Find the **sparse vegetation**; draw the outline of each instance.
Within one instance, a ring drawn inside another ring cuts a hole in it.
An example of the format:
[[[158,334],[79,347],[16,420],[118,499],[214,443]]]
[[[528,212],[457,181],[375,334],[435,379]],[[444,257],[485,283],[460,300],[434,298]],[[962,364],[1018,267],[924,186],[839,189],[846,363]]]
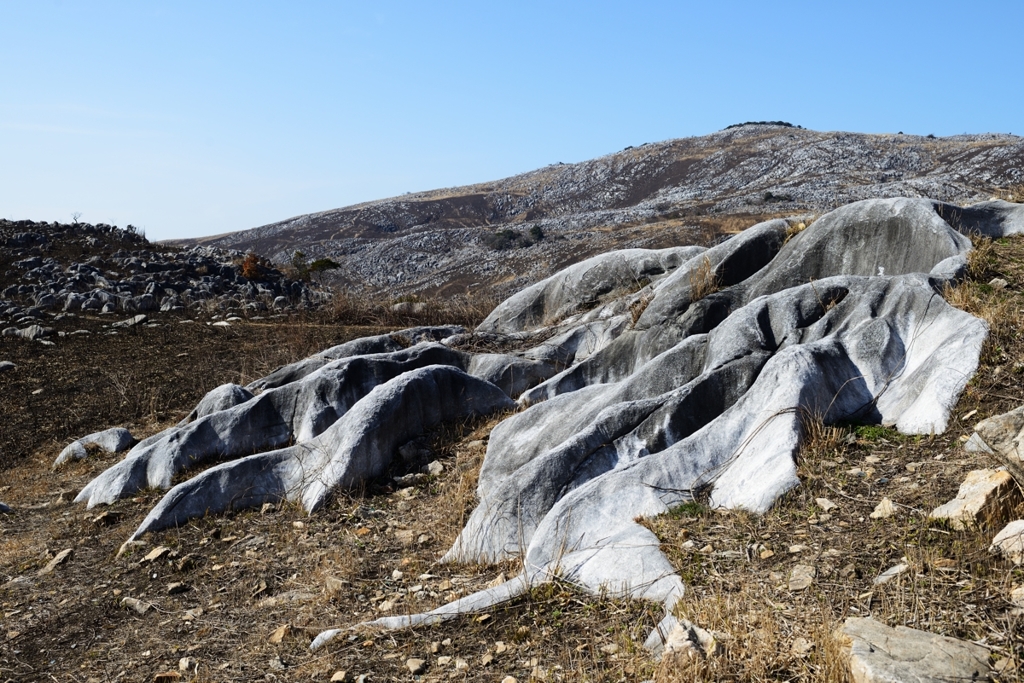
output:
[[[719,290],[721,286],[717,272],[714,269],[709,258],[710,257],[704,256],[697,268],[692,271],[689,276],[690,292],[690,301],[697,301]]]

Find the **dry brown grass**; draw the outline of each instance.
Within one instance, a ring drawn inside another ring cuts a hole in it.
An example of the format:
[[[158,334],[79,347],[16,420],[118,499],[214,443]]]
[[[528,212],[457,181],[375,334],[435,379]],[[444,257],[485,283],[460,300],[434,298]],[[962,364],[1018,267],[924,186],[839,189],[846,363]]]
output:
[[[711,294],[720,290],[721,286],[720,280],[712,265],[709,257],[704,256],[696,269],[691,272],[689,277],[690,291],[690,297],[691,301],[697,301]]]
[[[468,328],[476,327],[494,308],[499,301],[493,293],[454,296],[445,298],[429,298],[422,300],[412,296],[395,299],[353,290],[340,290],[334,294],[330,303],[322,308],[316,315],[329,324],[364,325],[395,328],[419,325],[462,325]]]

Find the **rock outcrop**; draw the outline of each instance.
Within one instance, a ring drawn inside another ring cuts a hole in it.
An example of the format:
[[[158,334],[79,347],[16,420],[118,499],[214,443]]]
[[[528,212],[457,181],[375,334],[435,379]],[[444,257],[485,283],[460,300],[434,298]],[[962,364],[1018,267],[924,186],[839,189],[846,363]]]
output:
[[[325,299],[325,293],[306,282],[288,279],[280,271],[254,260],[244,269],[246,253],[202,246],[186,250],[149,243],[138,231],[106,225],[42,223],[0,220],[0,242],[6,267],[0,299],[0,321],[9,320],[15,325],[3,330],[3,335],[35,340],[49,336],[53,330],[38,323],[49,315],[93,313],[139,314],[157,312],[193,313],[200,310],[249,313],[278,312],[314,307]]]
[[[427,327],[350,343],[284,368],[247,387],[223,387],[213,391],[183,423],[136,445],[126,458],[85,487],[77,499],[92,505],[110,502],[146,486],[169,488],[175,475],[213,456],[226,461],[171,488],[131,537],[216,511],[288,499],[314,512],[333,490],[381,475],[403,445],[444,420],[519,408],[492,430],[478,484],[479,504],[445,558],[449,561],[490,562],[521,557],[525,571],[511,580],[426,614],[386,617],[371,625],[392,628],[432,622],[495,604],[556,576],[590,590],[659,601],[670,611],[684,588],[653,533],[637,522],[691,501],[761,512],[798,482],[795,458],[810,421],[857,421],[890,425],[905,433],[930,434],[945,431],[952,406],[976,369],[987,324],[947,304],[940,293],[964,273],[970,248],[968,211],[960,211],[954,225],[944,218],[954,207],[928,200],[880,199],[845,205],[808,226],[785,220],[766,221],[710,249],[686,248],[607,254],[552,277],[499,305],[475,333]],[[506,353],[474,353],[487,344],[508,349]],[[1017,205],[1008,205],[1000,215],[1016,215]],[[316,640],[318,646],[337,634],[333,630]]]

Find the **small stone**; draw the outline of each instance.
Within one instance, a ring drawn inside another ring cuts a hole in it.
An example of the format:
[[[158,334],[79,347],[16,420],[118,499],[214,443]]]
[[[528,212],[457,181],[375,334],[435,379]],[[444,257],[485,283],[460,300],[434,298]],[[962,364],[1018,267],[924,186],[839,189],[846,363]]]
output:
[[[798,554],[809,550],[809,546],[802,544],[791,545],[788,549],[789,554]]]
[[[430,654],[437,654],[441,649],[441,645],[439,641],[435,641],[430,643]]]
[[[179,572],[185,572],[194,569],[198,563],[198,559],[195,555],[187,554],[178,561],[176,565],[176,570]]]
[[[416,658],[411,658],[406,660],[405,665],[413,675],[423,674],[426,669],[426,664],[425,660]]]
[[[477,616],[475,620],[479,623],[485,623],[489,622],[492,618],[491,614],[482,614]]]
[[[173,582],[167,586],[167,595],[175,595],[183,593],[188,591],[192,587],[182,582]]]
[[[277,644],[283,642],[285,638],[291,634],[292,628],[290,625],[282,625],[273,631],[267,641],[273,644]]]
[[[184,671],[193,671],[198,668],[198,664],[195,658],[191,657],[184,657],[179,660],[178,666],[179,670]]]
[[[404,545],[411,545],[414,543],[416,536],[415,532],[411,530],[395,530],[395,537],[398,542]]]
[[[518,681],[515,677],[511,676],[506,676],[506,677],[502,679],[501,683],[518,683]]]
[[[269,668],[273,670],[284,670],[287,666],[279,656],[274,656],[268,663]]]
[[[494,655],[490,653],[486,653],[481,656],[481,665],[486,666],[490,665],[494,660]]]
[[[1004,470],[996,470],[983,469],[969,472],[959,489],[956,498],[936,508],[930,515],[932,519],[947,520],[953,529],[962,530],[975,526],[994,527],[1007,520],[1015,507],[1021,502],[1020,490],[1010,474]]]
[[[93,523],[97,526],[103,527],[115,524],[121,519],[121,514],[109,510],[102,513],[93,519]]]
[[[759,554],[760,559],[765,560],[771,558],[776,554],[770,549],[766,548],[761,550]]]
[[[1015,607],[1024,608],[1024,585],[1017,585],[1010,590],[1010,601]]]
[[[496,641],[494,645],[495,645],[495,654],[500,655],[505,653],[508,649],[507,645],[502,641]]]
[[[393,600],[383,600],[378,606],[379,611],[384,612],[389,612],[393,610],[397,602]]]
[[[795,566],[791,571],[789,577],[788,586],[789,590],[794,591],[803,590],[807,588],[812,584],[817,572],[813,566],[801,564]]]
[[[815,646],[812,642],[802,637],[798,637],[793,642],[791,649],[791,653],[797,656],[804,657],[810,654],[813,650]]]
[[[121,600],[121,605],[133,610],[141,615],[145,614],[152,608],[152,604],[135,598],[126,597]]]
[[[989,281],[988,285],[996,289],[1001,290],[1007,288],[1009,283],[1006,279],[996,277]]]
[[[455,668],[457,671],[462,670],[468,670],[469,666],[468,662],[462,658],[456,658],[455,663]]]
[[[617,644],[611,643],[612,644],[607,644],[600,647],[600,651],[606,654],[613,655],[618,653],[620,648]]]
[[[200,607],[196,608],[190,609],[184,612],[182,618],[185,621],[193,621],[201,616],[205,611]]]
[[[1000,554],[1017,565],[1024,563],[1024,520],[1018,520],[1010,523],[996,535],[989,549],[990,553]]]
[[[825,512],[828,512],[838,506],[827,498],[816,498],[815,501],[818,506]]]
[[[61,551],[45,566],[37,572],[37,575],[42,576],[53,572],[55,568],[69,559],[73,553],[73,549],[69,548]]]
[[[345,580],[330,576],[325,579],[325,590],[328,595],[333,596],[343,592],[348,584]]]
[[[892,501],[888,497],[884,497],[870,514],[869,517],[873,519],[883,519],[891,517],[895,514],[895,507]]]
[[[392,573],[392,580],[399,581],[403,579],[404,575],[402,571],[396,569]]]
[[[347,671],[339,670],[334,673],[330,679],[331,683],[348,683],[351,681],[351,677]]]
[[[171,551],[167,546],[159,546],[152,550],[143,558],[142,562],[153,562],[161,558]]]
[[[433,476],[439,476],[444,472],[444,468],[443,464],[439,461],[435,460],[435,461],[430,462],[427,466],[428,473]]]
[[[890,568],[878,576],[873,581],[873,585],[883,585],[895,578],[910,570],[910,566],[905,563],[900,563]]]
[[[169,683],[180,680],[182,678],[181,674],[176,671],[169,671],[156,674],[154,678],[154,683]]]
[[[439,666],[446,666],[452,661],[453,657],[449,656],[440,656],[436,659]]]

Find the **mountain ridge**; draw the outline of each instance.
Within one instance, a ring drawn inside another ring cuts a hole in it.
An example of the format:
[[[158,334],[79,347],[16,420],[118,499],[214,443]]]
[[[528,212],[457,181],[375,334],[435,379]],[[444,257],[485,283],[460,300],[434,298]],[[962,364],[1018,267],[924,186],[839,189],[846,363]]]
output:
[[[452,294],[491,288],[502,294],[538,280],[571,263],[609,249],[705,243],[774,215],[824,212],[867,197],[925,197],[962,204],[988,199],[994,191],[1024,182],[1024,137],[1000,134],[968,134],[945,137],[814,131],[794,126],[746,123],[706,135],[644,144],[574,164],[555,164],[499,180],[408,194],[298,216],[243,231],[173,242],[184,246],[197,244],[256,251],[281,264],[298,249],[311,258],[330,258],[342,264],[342,284],[392,294]]]

